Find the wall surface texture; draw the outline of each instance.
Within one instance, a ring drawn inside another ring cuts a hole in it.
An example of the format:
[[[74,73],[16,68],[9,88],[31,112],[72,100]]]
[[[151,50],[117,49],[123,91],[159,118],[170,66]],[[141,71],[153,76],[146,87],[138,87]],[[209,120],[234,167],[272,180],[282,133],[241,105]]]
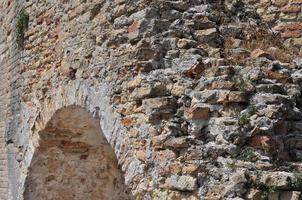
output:
[[[190,200],[247,199],[298,200],[302,198],[302,0],[296,0],[71,0],[0,0],[0,200],[33,200],[58,199],[69,200],[84,199],[82,195],[87,193],[86,199],[131,199]],[[28,12],[29,18],[22,46],[17,42],[20,14]],[[73,108],[77,108],[83,119],[72,115]],[[85,140],[79,140],[97,132],[101,135]],[[85,180],[85,172],[93,174],[95,179]],[[95,119],[100,124],[98,129],[89,128],[95,125]],[[79,192],[69,192],[78,186],[73,183],[78,183]],[[108,179],[108,188],[100,188]],[[59,111],[66,113],[56,120]],[[58,162],[62,163],[62,169],[55,167]],[[71,187],[64,191],[66,184]],[[93,141],[99,145],[95,149]],[[62,186],[61,194],[57,186]]]

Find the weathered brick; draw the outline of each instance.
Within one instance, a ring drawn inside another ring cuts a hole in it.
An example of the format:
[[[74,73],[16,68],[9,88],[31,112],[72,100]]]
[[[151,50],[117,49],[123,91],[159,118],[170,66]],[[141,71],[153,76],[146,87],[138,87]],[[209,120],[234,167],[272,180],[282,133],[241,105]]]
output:
[[[290,30],[290,31],[301,30],[302,30],[302,22],[291,22],[289,23],[283,23],[279,24],[273,28],[277,31]]]
[[[297,38],[301,37],[302,31],[298,31],[300,30],[296,31],[287,31],[282,33],[281,36],[284,38]]]
[[[288,4],[288,0],[272,0],[272,3],[277,6],[281,7],[282,6],[286,6],[284,5]]]
[[[287,13],[297,13],[301,11],[301,6],[297,5],[288,5],[284,7],[281,9],[282,12]]]
[[[272,138],[271,136],[262,136],[258,135],[260,136],[254,136],[250,138],[249,137],[248,144],[248,145],[254,147],[254,148],[265,149],[269,149],[273,147],[273,143]]]
[[[191,108],[186,108],[185,111],[185,116],[187,119],[198,120],[207,120],[209,118],[210,114],[210,108],[208,107],[189,107]]]
[[[247,94],[246,96],[245,92],[243,92],[231,91],[228,95],[228,102],[242,103],[247,102]]]
[[[272,56],[267,52],[266,52],[261,49],[256,49],[251,52],[251,57],[254,58],[264,57],[268,58]]]
[[[291,4],[302,4],[302,0],[291,0]]]

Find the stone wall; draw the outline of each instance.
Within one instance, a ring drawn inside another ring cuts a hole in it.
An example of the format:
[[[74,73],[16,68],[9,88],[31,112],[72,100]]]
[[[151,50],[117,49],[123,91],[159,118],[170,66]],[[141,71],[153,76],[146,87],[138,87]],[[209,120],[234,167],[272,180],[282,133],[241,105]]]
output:
[[[273,29],[281,33],[281,37],[285,39],[286,45],[293,46],[297,46],[301,47],[301,6],[302,2],[299,0],[294,0],[290,1],[284,0],[277,0],[275,1],[261,1],[256,4],[257,12],[261,15],[264,22],[270,24]]]
[[[20,69],[19,64],[21,56],[14,43],[14,34],[16,10],[18,10],[19,4],[15,2],[3,0],[0,4],[1,15],[0,18],[0,49],[1,79],[1,85],[0,114],[1,127],[0,136],[0,150],[1,148],[0,157],[0,199],[7,199],[8,191],[8,170],[9,172],[8,163],[9,162],[8,158],[14,158],[11,160],[14,160],[15,155],[13,151],[10,151],[8,147],[14,145],[10,145],[11,141],[10,139],[13,135],[15,131],[18,124],[18,120],[17,117],[19,112],[20,98],[18,98],[18,92],[21,92],[20,81]],[[14,178],[14,174],[10,174],[11,180],[15,179]],[[16,166],[9,165],[13,167],[18,167]]]
[[[101,129],[114,151],[125,177],[125,184],[130,188],[135,199],[266,199],[301,199],[302,177],[302,137],[301,88],[302,74],[301,1],[263,0],[236,1],[214,0],[163,1],[159,0],[91,0],[21,1],[3,0],[0,6],[0,59],[3,83],[1,87],[1,146],[8,150],[8,162],[5,158],[6,149],[0,153],[0,172],[6,174],[6,168],[1,166],[8,163],[9,176],[8,200],[24,199],[25,183],[31,179],[29,168],[41,146],[40,133],[58,110],[75,105],[84,108],[100,121]],[[16,21],[23,7],[29,15],[28,28],[25,33],[25,43],[21,49],[15,42]],[[0,176],[0,199],[5,199],[7,186],[7,176]]]

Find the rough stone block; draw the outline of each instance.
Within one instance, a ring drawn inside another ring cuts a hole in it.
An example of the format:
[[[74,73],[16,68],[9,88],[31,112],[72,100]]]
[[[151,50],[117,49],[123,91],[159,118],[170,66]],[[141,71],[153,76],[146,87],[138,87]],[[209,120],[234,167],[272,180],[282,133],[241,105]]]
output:
[[[202,106],[198,107],[194,107],[186,108],[185,111],[185,118],[191,120],[208,120],[210,115],[210,108],[205,106],[206,107],[201,107]]]
[[[174,98],[170,97],[161,97],[157,98],[143,99],[142,105],[144,110],[147,115],[157,116],[162,115],[174,113],[176,112],[177,104],[176,100]]]
[[[173,189],[179,190],[182,191],[193,191],[197,189],[197,179],[190,176],[182,175],[184,176],[173,175],[166,180],[166,185],[167,183],[168,188]]]

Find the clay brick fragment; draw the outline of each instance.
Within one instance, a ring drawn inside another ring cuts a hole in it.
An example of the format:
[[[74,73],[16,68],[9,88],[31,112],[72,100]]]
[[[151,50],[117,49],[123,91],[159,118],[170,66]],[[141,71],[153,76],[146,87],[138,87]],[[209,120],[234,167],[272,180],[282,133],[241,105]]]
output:
[[[263,57],[269,58],[272,56],[270,54],[260,49],[256,49],[251,52],[251,56],[252,58],[256,58]]]
[[[258,135],[260,136],[254,136],[248,140],[248,145],[254,147],[254,148],[263,149],[268,149],[272,148],[273,140],[272,142],[272,137],[270,136],[262,136]]]
[[[301,37],[302,33],[301,31],[287,31],[283,33],[280,35],[284,38],[297,38]]]
[[[138,21],[134,21],[128,28],[128,33],[129,33],[133,32],[137,30],[139,26],[139,22]]]

